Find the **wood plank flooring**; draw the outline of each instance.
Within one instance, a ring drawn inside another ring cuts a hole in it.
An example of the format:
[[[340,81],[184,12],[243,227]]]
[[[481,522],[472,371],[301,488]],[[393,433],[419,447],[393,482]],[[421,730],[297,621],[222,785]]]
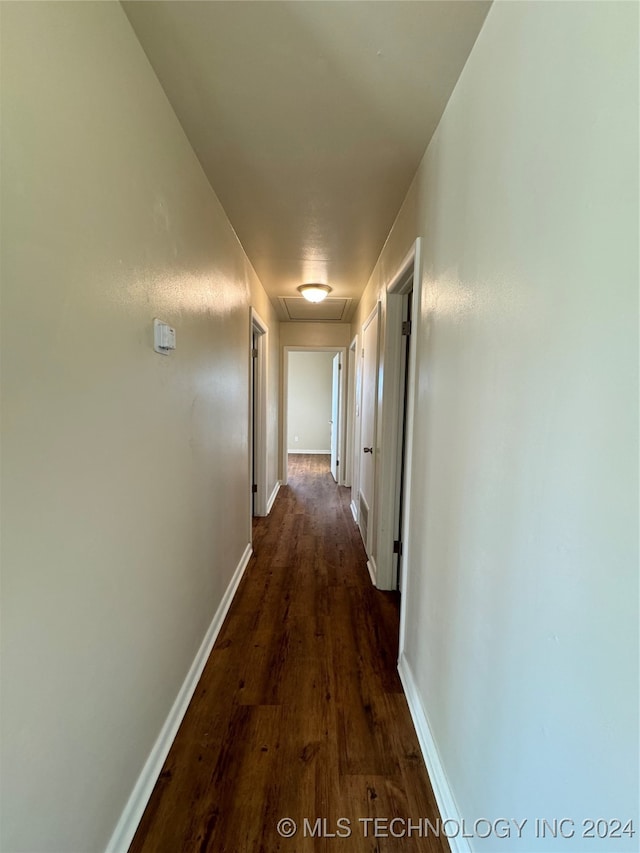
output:
[[[255,853],[323,851],[349,852],[448,851],[445,839],[414,829],[425,817],[435,823],[438,813],[396,669],[399,618],[397,595],[374,590],[367,573],[365,553],[349,508],[350,491],[335,484],[329,472],[329,456],[290,456],[289,485],[281,489],[270,516],[254,522],[254,553],[131,846],[131,853]],[[410,819],[414,827],[409,838],[407,823],[395,823],[395,838],[382,821],[377,827],[367,818]],[[281,818],[292,818],[299,827],[293,838],[282,837],[276,827]]]

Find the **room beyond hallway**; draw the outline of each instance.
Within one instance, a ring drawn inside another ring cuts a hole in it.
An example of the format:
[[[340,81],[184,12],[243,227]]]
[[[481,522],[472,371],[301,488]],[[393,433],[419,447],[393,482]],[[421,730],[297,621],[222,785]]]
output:
[[[373,589],[368,575],[364,550],[349,508],[350,490],[334,483],[324,455],[297,455],[290,462],[289,484],[281,490],[269,517],[254,520],[254,553],[130,848],[132,853],[291,851],[401,851],[410,843],[412,851],[445,851],[445,841],[434,837],[393,838],[380,822],[377,833],[370,818],[436,821],[438,813],[396,669],[398,633],[398,596]],[[287,817],[298,824],[291,839],[278,833],[278,822]],[[398,836],[404,823],[394,825]]]

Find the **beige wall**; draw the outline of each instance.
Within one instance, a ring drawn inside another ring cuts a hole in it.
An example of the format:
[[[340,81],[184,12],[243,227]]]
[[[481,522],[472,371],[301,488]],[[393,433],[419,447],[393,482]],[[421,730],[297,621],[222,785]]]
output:
[[[280,325],[280,346],[339,347],[349,346],[350,340],[351,326],[347,323],[333,323],[287,322]]]
[[[357,329],[417,235],[423,239],[413,511],[406,652],[451,788],[465,817],[635,816],[638,797],[637,764],[637,279],[638,8],[633,4],[495,4],[415,180],[358,311]],[[249,525],[247,460],[249,304],[270,324],[270,388],[277,388],[281,346],[349,346],[348,325],[283,324],[280,342],[273,312],[117,4],[2,4],[2,728],[2,850],[103,850],[247,542]],[[154,315],[176,325],[179,350],[168,359],[154,354],[149,340]],[[277,404],[270,399],[270,471],[275,480]],[[543,849],[528,836],[522,850]],[[589,850],[611,849],[597,840]]]
[[[624,3],[495,3],[418,172],[356,314],[355,333],[418,235],[422,238],[422,309],[414,328],[418,336],[418,364],[407,612],[406,656],[451,789],[464,818],[567,816],[579,821],[600,815],[638,817],[638,333],[638,6]],[[537,840],[529,834],[507,843],[508,850],[611,849],[611,840],[563,843]],[[496,840],[473,840],[472,849],[495,851]],[[638,839],[624,839],[615,848],[635,851]]]
[[[287,437],[289,453],[312,452],[330,453],[333,374],[333,360],[336,354],[329,352],[301,352],[293,351],[288,354],[288,370],[287,393],[288,400]]]
[[[351,339],[351,325],[347,323],[321,323],[299,322],[280,323],[280,334],[279,338],[281,347],[280,362],[280,374],[281,378],[280,391],[280,432],[279,445],[281,449],[279,470],[280,476],[284,481],[285,463],[282,450],[284,443],[283,428],[284,420],[284,385],[282,381],[282,373],[284,369],[284,346],[309,347],[333,347],[337,348],[348,347]]]
[[[269,492],[276,481],[279,344],[275,316],[118,3],[2,3],[2,11],[2,699],[2,849],[8,851],[103,851],[249,539],[248,417],[249,307],[252,303],[270,327]],[[176,326],[178,350],[168,358],[152,352],[152,319],[157,316]]]

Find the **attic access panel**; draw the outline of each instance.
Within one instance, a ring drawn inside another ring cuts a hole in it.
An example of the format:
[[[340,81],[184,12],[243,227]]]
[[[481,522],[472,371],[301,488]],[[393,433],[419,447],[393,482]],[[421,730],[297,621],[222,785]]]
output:
[[[301,322],[344,321],[346,317],[352,300],[347,298],[328,297],[320,303],[311,303],[302,297],[278,297],[285,315],[288,320]]]

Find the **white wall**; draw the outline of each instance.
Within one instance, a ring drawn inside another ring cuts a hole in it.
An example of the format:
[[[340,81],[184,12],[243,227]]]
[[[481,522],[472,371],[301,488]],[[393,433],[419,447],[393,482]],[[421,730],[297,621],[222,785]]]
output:
[[[333,347],[337,349],[349,346],[351,331],[351,326],[347,323],[333,323],[287,322],[280,324],[279,340],[281,349],[280,360],[281,380],[279,396],[280,414],[280,476],[284,482],[286,478],[286,460],[284,456],[284,424],[285,420],[284,397],[284,348],[288,346],[313,347]]]
[[[280,325],[280,342],[282,349],[286,346],[329,347],[349,347],[351,327],[348,323],[332,323],[288,322]]]
[[[293,351],[288,353],[288,381],[287,385],[288,407],[287,429],[288,433],[288,452],[293,453],[317,452],[330,453],[332,398],[332,363],[336,353],[326,352],[299,352]]]
[[[253,304],[270,327],[269,492],[275,483],[277,462],[278,328],[274,313],[192,151],[118,3],[2,3],[2,714],[2,851],[103,851],[247,544],[250,530],[248,452],[249,305]],[[168,358],[153,353],[152,320],[156,315],[177,327],[177,351]]]
[[[414,328],[419,337],[409,577],[405,597],[407,612],[406,661],[434,737],[442,769],[461,813],[466,819],[512,817],[531,821],[522,841],[472,840],[473,850],[637,851],[637,839],[583,841],[548,842],[532,837],[533,818],[638,818],[638,44],[638,5],[619,3],[495,3],[418,172],[353,321],[357,331],[417,236],[423,238],[422,309]]]

